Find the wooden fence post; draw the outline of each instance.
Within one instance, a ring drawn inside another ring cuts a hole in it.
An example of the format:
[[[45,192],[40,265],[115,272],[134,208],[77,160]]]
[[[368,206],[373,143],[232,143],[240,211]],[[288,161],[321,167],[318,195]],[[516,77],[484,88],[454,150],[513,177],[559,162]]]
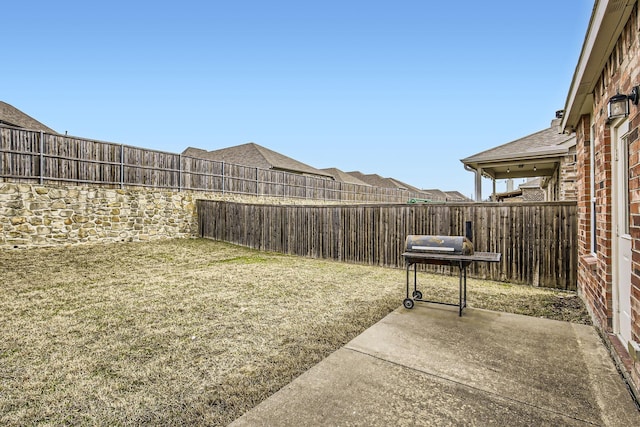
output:
[[[179,154],[178,176],[178,191],[182,191],[182,154]]]
[[[39,148],[40,152],[39,161],[40,166],[39,167],[39,182],[41,186],[43,184],[44,162],[44,132],[40,130],[40,135]]]
[[[125,177],[124,170],[124,144],[121,144],[120,147],[120,189],[124,188],[124,175]]]

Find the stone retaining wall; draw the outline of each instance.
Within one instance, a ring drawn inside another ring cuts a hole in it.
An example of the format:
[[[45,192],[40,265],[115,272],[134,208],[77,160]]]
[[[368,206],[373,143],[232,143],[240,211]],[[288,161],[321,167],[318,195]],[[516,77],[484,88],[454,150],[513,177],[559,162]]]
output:
[[[196,199],[207,199],[270,203],[315,203],[308,200],[290,200],[200,192],[178,191],[139,188],[125,189],[102,188],[95,186],[62,186],[0,183],[0,249],[40,246],[64,245],[97,242],[143,241],[152,239],[197,236],[198,230],[196,210]]]

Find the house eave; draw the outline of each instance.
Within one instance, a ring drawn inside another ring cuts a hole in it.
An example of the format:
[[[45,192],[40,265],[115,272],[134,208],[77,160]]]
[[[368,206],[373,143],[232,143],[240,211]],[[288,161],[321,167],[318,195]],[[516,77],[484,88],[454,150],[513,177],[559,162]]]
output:
[[[479,160],[462,159],[461,162],[476,170],[480,165],[503,164],[509,164],[525,162],[529,163],[542,160],[546,161],[553,160],[557,160],[561,157],[568,154],[569,150],[563,147],[564,148],[557,148],[536,152],[530,152],[508,157],[500,156],[487,157]]]
[[[581,52],[574,74],[567,97],[561,126],[563,131],[575,129],[581,116],[592,112],[593,98],[593,91],[601,72],[625,25],[637,0],[597,0],[594,7]]]
[[[563,155],[554,156],[534,157],[530,156],[521,158],[498,159],[491,161],[482,161],[469,163],[465,163],[469,168],[476,171],[481,170],[483,175],[492,179],[526,178],[539,176],[542,177],[553,175],[560,164]]]

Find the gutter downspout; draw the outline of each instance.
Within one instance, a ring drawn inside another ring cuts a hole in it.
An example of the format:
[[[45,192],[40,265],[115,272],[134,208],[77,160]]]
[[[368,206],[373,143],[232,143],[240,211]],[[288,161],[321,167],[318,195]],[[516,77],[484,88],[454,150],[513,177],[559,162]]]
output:
[[[475,201],[479,203],[482,199],[482,181],[481,183],[482,175],[482,168],[475,169],[466,164],[464,166],[465,170],[469,171],[470,172],[474,172],[475,176]]]

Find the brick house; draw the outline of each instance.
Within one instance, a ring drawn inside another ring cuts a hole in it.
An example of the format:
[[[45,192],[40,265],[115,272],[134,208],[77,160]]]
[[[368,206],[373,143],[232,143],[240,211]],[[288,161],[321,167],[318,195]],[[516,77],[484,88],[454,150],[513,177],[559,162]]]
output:
[[[596,0],[579,59],[567,97],[562,124],[563,131],[576,133],[578,213],[578,290],[587,305],[596,326],[601,332],[636,395],[640,389],[640,140],[637,135],[640,122],[640,104],[633,94],[636,86],[640,85],[640,12],[637,0]],[[622,100],[622,111],[615,109],[614,100]],[[610,105],[614,114],[609,114]]]

